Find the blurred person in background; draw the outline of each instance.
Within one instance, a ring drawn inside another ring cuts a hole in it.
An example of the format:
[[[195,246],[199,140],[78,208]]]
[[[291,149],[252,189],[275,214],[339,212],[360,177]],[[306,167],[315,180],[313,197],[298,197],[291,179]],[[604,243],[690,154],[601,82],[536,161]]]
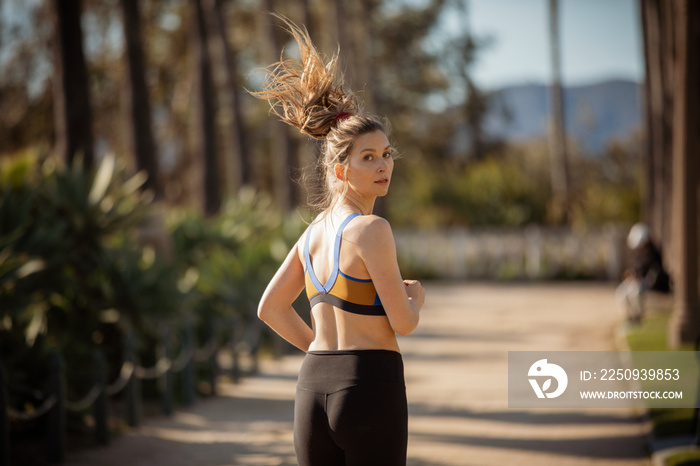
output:
[[[295,400],[294,431],[295,450],[300,465],[405,466],[407,454],[407,403],[402,358],[395,334],[407,335],[417,327],[425,291],[418,281],[402,279],[397,261],[395,243],[389,222],[372,214],[376,198],[387,195],[394,165],[393,151],[383,122],[363,113],[355,96],[336,79],[337,54],[327,63],[323,62],[306,31],[283,19],[298,44],[301,60],[281,60],[268,68],[265,87],[252,95],[269,101],[273,112],[283,121],[322,143],[319,173],[323,173],[324,201],[318,206],[321,212],[294,246],[264,292],[258,308],[258,316],[281,336],[306,353],[299,375]],[[305,288],[311,307],[311,329],[293,308],[292,304]]]
[[[640,323],[644,316],[644,306],[643,297],[645,292],[650,291],[665,293],[670,293],[670,281],[668,273],[663,268],[661,251],[655,246],[651,238],[649,227],[642,223],[637,223],[631,228],[627,237],[627,244],[631,251],[631,265],[623,274],[623,280],[616,290],[617,298],[624,310],[628,321],[633,324]]]

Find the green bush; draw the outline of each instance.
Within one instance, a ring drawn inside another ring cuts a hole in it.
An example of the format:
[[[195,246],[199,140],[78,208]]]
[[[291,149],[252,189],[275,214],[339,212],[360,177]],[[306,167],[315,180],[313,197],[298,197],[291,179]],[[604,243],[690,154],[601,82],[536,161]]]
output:
[[[689,451],[674,454],[666,460],[666,466],[700,466],[700,451],[697,448],[693,449],[689,449]]]
[[[148,195],[140,191],[143,175],[128,178],[112,157],[105,158],[94,173],[86,173],[79,165],[65,167],[51,159],[42,160],[30,153],[4,160],[0,172],[0,359],[8,373],[12,407],[36,406],[47,395],[47,352],[58,348],[66,360],[68,399],[75,401],[85,395],[92,385],[91,374],[83,369],[90,366],[97,347],[106,353],[110,369],[109,382],[117,378],[123,359],[123,341],[126,333],[134,331],[142,364],[148,367],[156,362],[155,346],[162,337],[163,323],[171,328],[177,354],[185,322],[195,322],[200,346],[214,324],[219,343],[231,334],[221,334],[222,324],[236,317],[244,324],[254,319],[258,301],[264,288],[305,226],[298,213],[287,218],[274,208],[271,198],[247,189],[226,203],[220,214],[206,219],[201,214],[171,211],[162,229],[164,252],[149,244],[146,225],[157,217]]]
[[[180,291],[187,294],[187,311],[202,318],[229,317],[234,314],[242,317],[244,322],[254,318],[257,305],[266,285],[302,230],[304,225],[298,216],[284,217],[273,205],[272,199],[266,195],[244,188],[237,197],[229,200],[218,215],[207,219],[198,213],[174,213],[169,222],[175,249],[176,267]]]
[[[548,196],[548,185],[540,183],[521,167],[504,158],[491,157],[483,160],[471,162],[463,168],[442,170],[438,176],[416,168],[415,178],[422,201],[412,201],[407,212],[407,219],[399,219],[399,223],[419,221],[423,223],[428,219],[433,223],[445,225],[490,226],[521,226],[531,223],[541,223],[545,221]],[[395,202],[400,210],[401,202],[416,197],[416,193],[411,193],[410,197],[399,195],[399,199],[392,199],[392,209]]]
[[[520,227],[531,223],[547,225],[554,220],[550,159],[545,139],[505,145],[496,149],[483,159],[459,159],[449,158],[437,152],[418,157],[401,159],[396,162],[391,192],[388,198],[388,209],[393,225],[431,228],[457,225],[476,227]],[[631,224],[639,220],[641,205],[642,166],[637,146],[630,142],[611,144],[603,154],[588,157],[581,155],[575,145],[571,144],[569,158],[570,184],[570,223],[577,228],[603,225],[608,223]]]
[[[115,157],[106,157],[94,173],[88,173],[78,164],[66,168],[51,158],[40,161],[36,155],[30,153],[4,161],[0,171],[0,357],[8,372],[13,405],[32,404],[46,386],[45,355],[53,348],[59,349],[67,360],[68,394],[72,400],[84,395],[91,385],[90,374],[83,370],[98,346],[103,349],[118,371],[121,358],[122,333],[127,327],[147,333],[149,319],[177,314],[179,301],[173,273],[161,260],[145,261],[137,240],[139,223],[146,212],[149,195],[141,193],[142,174],[128,179],[123,169],[117,167]]]

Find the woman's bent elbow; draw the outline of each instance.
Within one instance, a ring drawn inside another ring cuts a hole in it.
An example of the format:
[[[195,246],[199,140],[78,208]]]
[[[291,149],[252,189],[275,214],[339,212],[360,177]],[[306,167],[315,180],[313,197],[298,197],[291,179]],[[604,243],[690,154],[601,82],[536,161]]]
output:
[[[267,322],[270,316],[271,312],[271,310],[269,306],[263,301],[261,301],[259,305],[257,310],[257,314],[258,318],[264,322]]]
[[[396,333],[402,336],[407,336],[413,332],[417,327],[417,321],[416,323],[410,322],[408,322],[404,324],[398,325],[393,328],[395,332]]]

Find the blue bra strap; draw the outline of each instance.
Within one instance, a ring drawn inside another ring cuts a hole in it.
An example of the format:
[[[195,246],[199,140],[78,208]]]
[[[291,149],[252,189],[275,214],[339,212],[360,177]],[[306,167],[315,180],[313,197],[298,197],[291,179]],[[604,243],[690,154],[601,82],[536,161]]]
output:
[[[313,226],[313,222],[307,230],[305,244],[304,248],[305,264],[306,269],[313,284],[317,291],[322,292],[326,291],[321,284],[317,278],[313,270],[311,263],[309,249],[311,230]]]
[[[308,228],[304,250],[306,269],[313,284],[317,291],[328,293],[336,281],[339,271],[339,258],[341,241],[343,232],[348,223],[354,218],[360,215],[359,213],[351,213],[341,224],[336,233],[334,248],[334,266],[331,275],[325,285],[322,285],[314,273],[311,262],[309,250],[310,238],[310,234],[313,224]]]
[[[333,271],[331,275],[325,285],[324,290],[328,293],[336,281],[339,271],[339,263],[340,249],[342,234],[345,228],[350,221],[361,214],[357,213],[352,213],[344,220],[338,229],[335,240],[334,249],[334,264]]]

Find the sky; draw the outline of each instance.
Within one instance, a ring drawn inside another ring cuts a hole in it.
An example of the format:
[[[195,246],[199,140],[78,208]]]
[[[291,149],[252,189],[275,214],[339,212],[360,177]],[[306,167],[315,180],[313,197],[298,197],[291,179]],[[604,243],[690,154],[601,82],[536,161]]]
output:
[[[575,85],[592,83],[611,78],[623,78],[642,82],[644,70],[640,20],[637,0],[560,0],[559,4],[562,68],[563,85]],[[510,84],[526,82],[548,82],[551,77],[551,65],[549,49],[548,0],[468,0],[468,25],[477,37],[491,37],[493,41],[488,49],[483,50],[473,69],[475,82],[486,89],[496,89]],[[445,19],[447,29],[459,28],[459,15],[448,15]]]

